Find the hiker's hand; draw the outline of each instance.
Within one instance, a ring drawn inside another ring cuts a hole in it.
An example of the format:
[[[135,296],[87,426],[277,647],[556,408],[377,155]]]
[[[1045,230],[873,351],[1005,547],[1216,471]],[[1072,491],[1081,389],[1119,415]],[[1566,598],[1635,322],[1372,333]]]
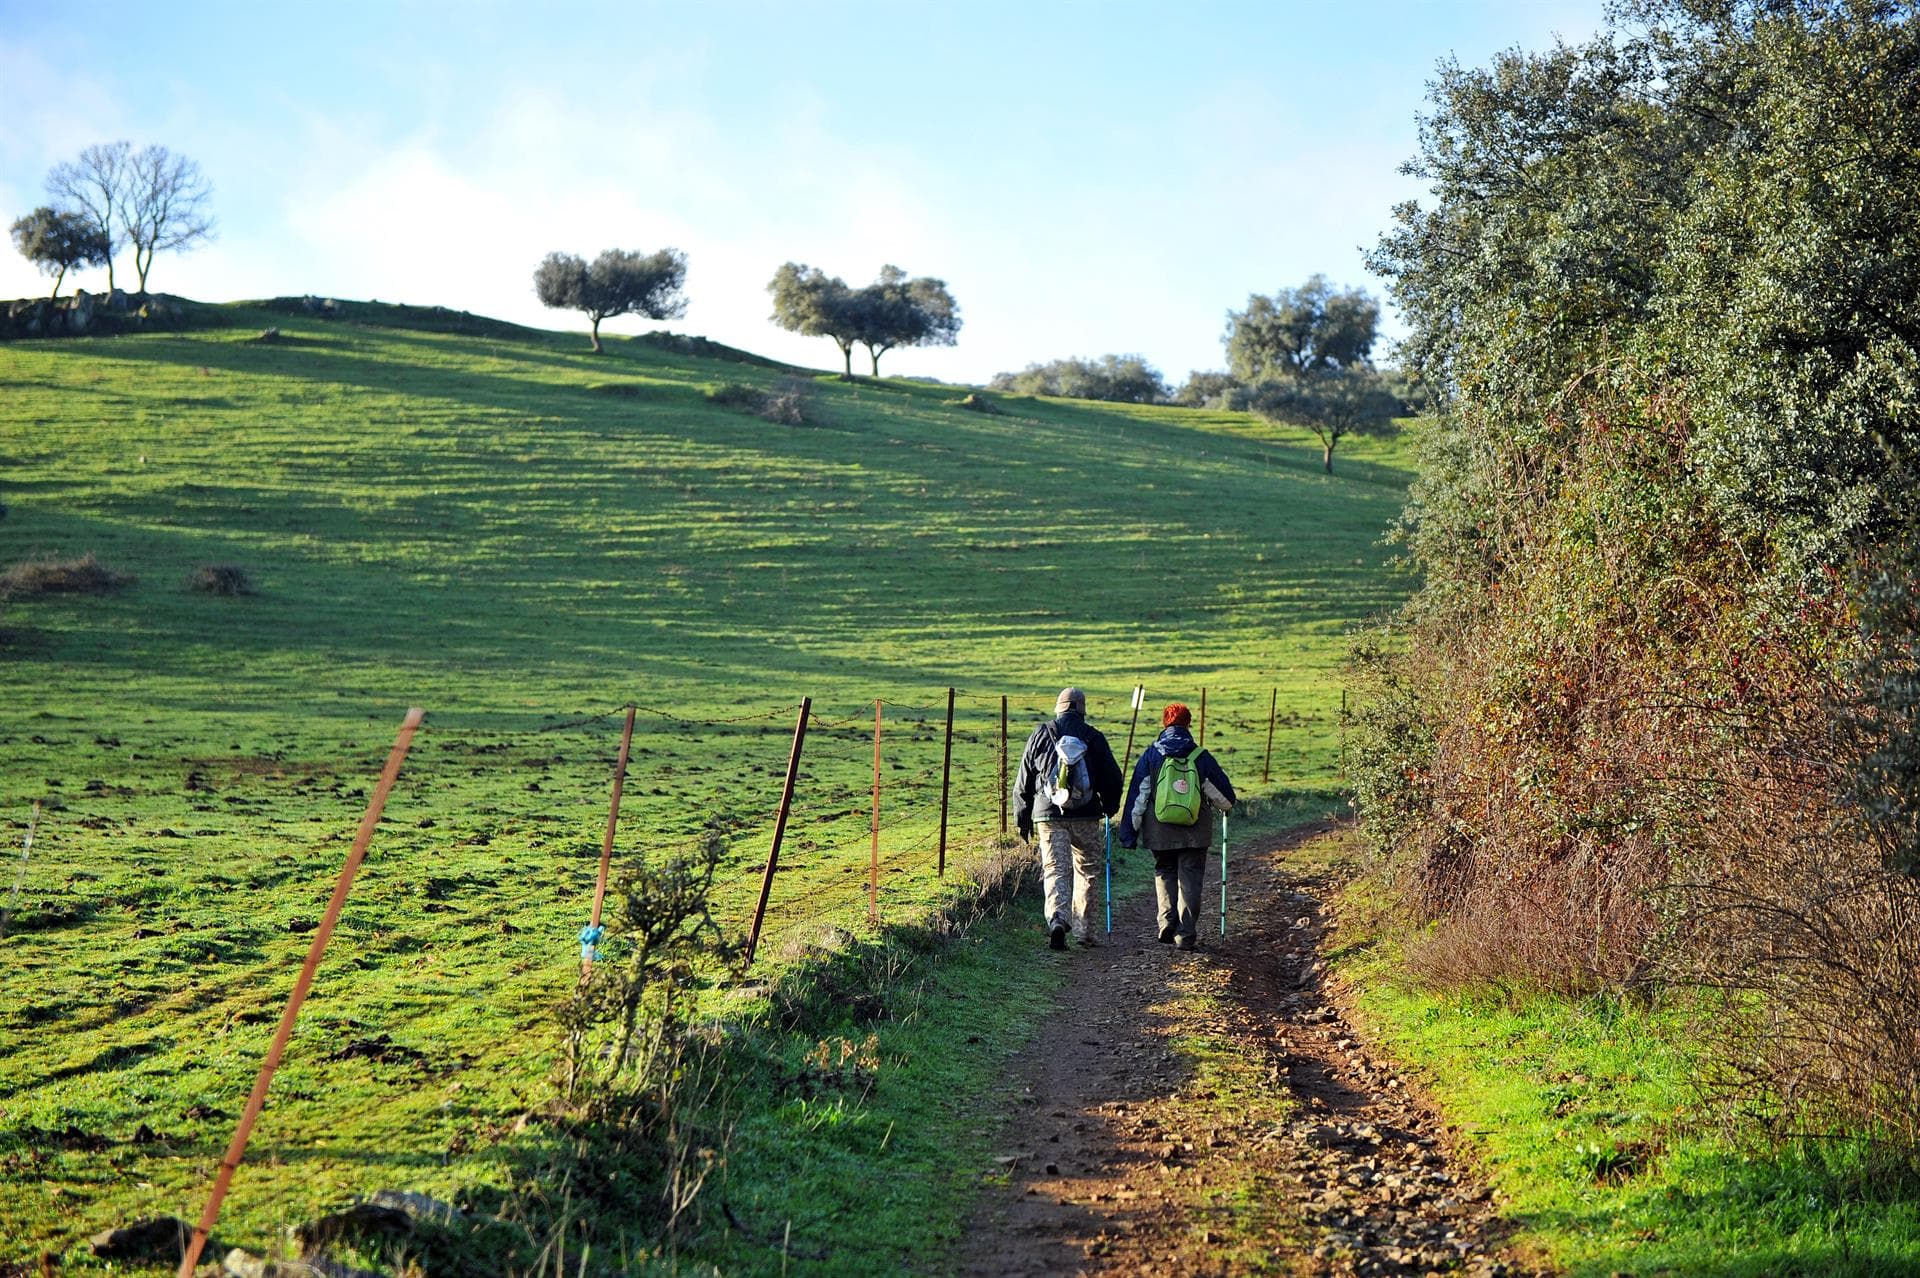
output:
[[[1033,824],[1031,813],[1023,810],[1019,815],[1016,822],[1022,842],[1032,842]]]

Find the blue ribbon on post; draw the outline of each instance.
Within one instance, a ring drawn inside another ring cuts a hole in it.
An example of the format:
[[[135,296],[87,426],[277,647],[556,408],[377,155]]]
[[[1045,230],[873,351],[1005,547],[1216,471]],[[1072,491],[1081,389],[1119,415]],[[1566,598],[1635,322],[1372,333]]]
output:
[[[596,947],[604,934],[604,926],[590,925],[582,928],[578,937],[581,948],[581,958],[583,962],[599,961],[599,955]]]

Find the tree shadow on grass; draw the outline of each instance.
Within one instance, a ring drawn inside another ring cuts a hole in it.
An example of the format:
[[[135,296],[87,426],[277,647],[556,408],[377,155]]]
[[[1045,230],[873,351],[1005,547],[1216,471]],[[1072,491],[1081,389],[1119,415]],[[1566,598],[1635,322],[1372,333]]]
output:
[[[401,343],[428,355],[439,354],[446,362],[406,361],[380,357],[380,346],[343,337],[316,337],[276,342],[182,340],[113,345],[102,348],[57,351],[93,362],[165,365],[252,377],[301,379],[323,385],[460,403],[478,409],[546,418],[570,416],[554,409],[588,390],[588,381],[606,371],[515,347],[501,357],[514,363],[544,365],[580,375],[580,380],[543,380],[498,369],[461,367],[454,359],[464,362],[473,358],[470,348],[382,329],[376,330],[380,343]],[[649,385],[654,403],[690,408],[704,402],[704,389],[695,385],[665,381]]]

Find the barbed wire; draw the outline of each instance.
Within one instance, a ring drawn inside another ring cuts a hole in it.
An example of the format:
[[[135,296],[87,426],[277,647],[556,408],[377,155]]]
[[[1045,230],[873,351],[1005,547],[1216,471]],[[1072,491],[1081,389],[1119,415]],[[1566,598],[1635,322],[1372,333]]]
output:
[[[582,717],[560,723],[520,730],[516,735],[536,736],[570,729],[600,722],[624,713],[626,707],[622,705],[596,714],[589,714]],[[433,720],[429,717],[425,726],[432,726]]]
[[[910,715],[918,714],[924,717],[937,716],[943,719],[946,707],[944,703],[933,705],[921,705],[900,701],[891,701],[881,698],[883,708],[906,712]]]
[[[919,857],[935,850],[938,842],[938,828],[903,846],[897,843],[892,851],[883,850],[881,858],[881,868],[896,867],[900,861]]]
[[[844,908],[854,908],[874,887],[871,877],[855,873],[864,868],[871,872],[872,862],[858,859],[859,853],[872,857],[871,841],[861,841],[814,852],[815,859],[829,862],[845,856],[847,862],[838,867],[837,874],[855,874],[851,879],[830,878],[818,881],[781,899],[778,912],[781,917],[786,917],[829,896],[845,894]],[[893,873],[912,872],[916,867],[910,863],[917,859],[931,860],[928,854],[935,848],[938,837],[937,830],[889,848],[883,845],[879,860],[880,871]],[[799,867],[782,866],[782,871]],[[953,843],[950,828],[949,847]]]
[[[689,716],[654,704],[634,702],[637,715],[702,731],[748,723],[765,723],[791,715],[799,703],[785,702],[763,709],[722,716]],[[620,716],[627,706],[623,704],[561,721],[523,729],[485,728],[470,724],[459,730],[503,738],[539,736],[596,725]],[[883,734],[888,710],[896,712],[892,722],[912,724],[923,730],[940,726],[946,708],[943,702],[927,704],[881,697]],[[850,732],[866,736],[873,721],[864,713],[835,717],[816,707],[809,710],[809,727],[823,733]],[[1268,717],[1245,714],[1210,706],[1209,726],[1227,727],[1242,733],[1263,733],[1268,725]],[[994,726],[970,726],[956,720],[951,733],[955,744],[992,745],[999,736]],[[1331,722],[1331,715],[1290,710],[1271,714],[1274,725]],[[1029,734],[1029,722],[1046,718],[1023,712],[1007,728],[1009,739]],[[955,699],[992,704],[1000,695],[955,688]],[[453,727],[443,721],[430,716],[426,726],[446,732]]]
[[[870,727],[872,719],[863,719],[858,716],[845,719],[830,719],[816,710],[809,710],[809,725],[823,731],[836,731],[851,727]]]
[[[980,721],[979,710],[1013,698],[956,686],[952,690],[955,721],[944,739],[952,746],[947,780],[949,833],[994,833],[998,822],[1001,789],[1009,783],[1002,775],[1002,746],[1006,768],[1011,769],[1033,722],[1045,719],[1026,704],[1001,724]],[[884,761],[890,765],[880,780],[883,828],[906,824],[923,832],[886,850],[884,860],[893,867],[929,853],[938,837],[930,808],[943,774],[935,762],[902,770],[900,755],[921,759],[941,749],[947,698],[928,703],[880,697]],[[807,723],[830,743],[852,737],[862,747],[844,758],[835,750],[810,752],[788,819],[799,836],[831,834],[871,815],[870,757],[864,748],[873,721],[865,712],[842,718],[810,705]],[[787,701],[703,718],[649,703],[633,701],[530,727],[494,727],[431,716],[425,726],[447,743],[452,732],[471,733],[490,743],[481,750],[496,750],[581,729],[599,730],[631,707],[637,718],[679,725],[703,736],[745,724],[769,725],[792,716],[801,703]],[[1269,696],[1269,714],[1248,713],[1243,698],[1209,704],[1210,727],[1221,733],[1251,734],[1256,742],[1271,726],[1326,723],[1332,716],[1297,709],[1277,710]],[[698,824],[660,821],[653,828],[677,847],[655,848],[651,855],[673,855],[699,841]],[[742,817],[743,829],[760,829],[777,818],[778,807],[769,794],[767,807]],[[890,753],[884,733],[890,716],[895,729]],[[814,851],[819,856],[844,856],[846,848]],[[1156,729],[1148,723],[1144,738],[1150,742]],[[778,776],[772,766],[751,770]],[[548,765],[566,761],[556,755]],[[972,712],[962,719],[962,705]]]
[[[713,718],[692,718],[654,707],[639,705],[637,709],[650,717],[662,719],[695,727],[707,727],[761,721],[792,714],[798,710],[800,702],[789,702],[769,709],[732,716]]]

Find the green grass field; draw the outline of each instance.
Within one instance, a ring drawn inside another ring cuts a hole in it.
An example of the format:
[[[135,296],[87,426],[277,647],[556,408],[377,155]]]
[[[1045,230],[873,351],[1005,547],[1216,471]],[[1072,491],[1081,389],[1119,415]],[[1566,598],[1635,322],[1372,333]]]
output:
[[[882,918],[909,920],[931,903],[945,688],[959,688],[951,826],[956,858],[998,832],[998,698],[1010,697],[1015,752],[1062,682],[1086,686],[1094,720],[1124,740],[1127,690],[1209,703],[1208,741],[1244,788],[1317,801],[1335,788],[1342,633],[1399,597],[1380,543],[1408,480],[1400,444],[1354,441],[1326,478],[1310,436],[1236,415],[1011,398],[992,416],[957,408],[953,387],[808,378],[810,425],[780,426],[706,400],[724,382],[774,386],[782,372],[616,340],[596,359],[580,337],[492,327],[461,335],[368,306],[352,324],[223,307],[227,325],[184,334],[0,345],[0,564],[88,552],[137,581],[114,594],[14,597],[0,608],[0,803],[10,890],[31,801],[48,801],[0,957],[0,1260],[52,1253],[84,1268],[85,1235],[142,1214],[194,1215],[405,706],[428,711],[223,1217],[222,1237],[265,1247],[279,1227],[381,1186],[453,1195],[501,1182],[516,1155],[511,1119],[544,1094],[554,1045],[548,1010],[572,980],[599,848],[621,705],[641,706],[619,847],[625,857],[681,847],[717,812],[741,822],[720,906],[737,926],[749,916],[799,698],[817,710],[763,951],[770,966],[824,924],[865,921],[873,699],[886,700]],[[886,1262],[949,1231],[985,1140],[971,1106],[1023,1034],[1020,1008],[1045,992],[1015,963],[1027,933],[1012,926],[980,937],[978,979],[1014,1010],[964,1050],[965,1020],[892,1065],[864,1115],[791,1114],[791,1125],[866,1133],[896,1104],[925,1134],[889,1139]],[[188,591],[187,574],[212,562],[243,566],[258,593],[231,599]],[[1271,689],[1280,705],[1271,785],[1259,784]],[[765,1166],[734,1192],[762,1205],[779,1182]]]
[[[1578,999],[1514,990],[1433,991],[1409,979],[1402,961],[1403,934],[1372,917],[1371,890],[1364,884],[1348,894],[1349,927],[1330,960],[1356,991],[1365,1028],[1413,1069],[1470,1143],[1516,1226],[1522,1247],[1573,1278],[1633,1274],[1775,1278],[1786,1275],[1899,1275],[1920,1271],[1920,1211],[1910,1181],[1877,1165],[1864,1143],[1844,1141],[1774,1144],[1759,1140],[1699,1084],[1708,1067],[1697,1034],[1701,1013],[1683,992],[1668,991],[1652,1000]]]

